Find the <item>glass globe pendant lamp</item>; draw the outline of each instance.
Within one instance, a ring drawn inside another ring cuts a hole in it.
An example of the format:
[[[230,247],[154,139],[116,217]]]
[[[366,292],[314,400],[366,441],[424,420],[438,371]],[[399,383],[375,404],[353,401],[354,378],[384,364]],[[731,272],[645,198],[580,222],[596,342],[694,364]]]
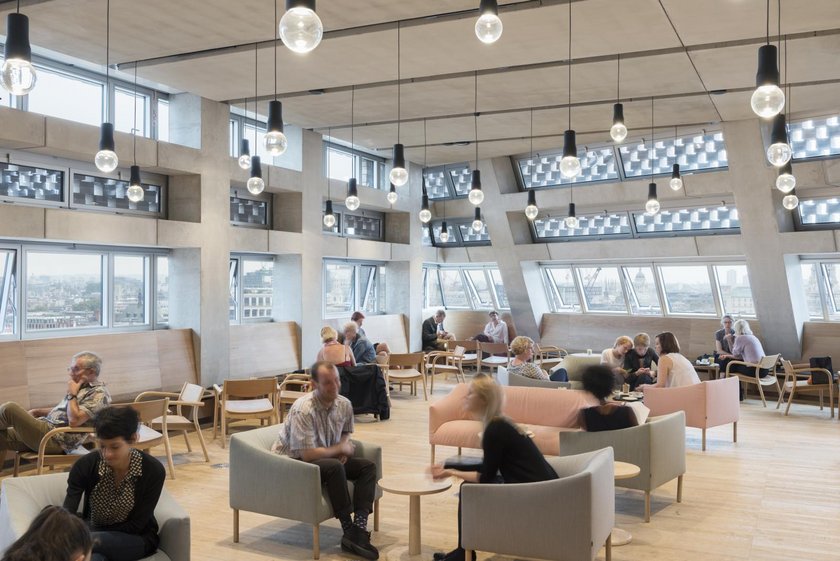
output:
[[[286,0],[286,11],[280,20],[278,29],[280,38],[289,49],[298,54],[304,54],[312,51],[319,45],[323,37],[323,25],[316,11],[316,0]]]
[[[386,196],[387,201],[392,205],[396,203],[398,199],[398,195],[396,191],[396,186],[391,182],[389,191]]]
[[[429,200],[428,195],[424,193],[422,197],[421,209],[419,213],[419,218],[421,222],[425,224],[429,223],[432,217],[432,214],[429,208]]]
[[[323,218],[323,224],[328,228],[333,228],[337,221],[336,217],[333,211],[332,200],[328,199],[325,204],[325,212]]]
[[[647,214],[652,215],[657,214],[660,210],[661,206],[658,200],[657,195],[657,188],[656,183],[649,183],[649,194],[648,199],[645,205],[645,210]]]
[[[576,138],[576,134],[574,130],[566,130],[564,133],[564,145],[563,156],[560,163],[560,170],[563,177],[571,179],[580,174],[581,170],[581,162],[577,155]]]
[[[265,184],[262,176],[260,156],[254,155],[251,159],[251,175],[246,184],[249,194],[257,195],[263,192],[265,188]]]
[[[393,166],[389,174],[389,178],[391,183],[398,187],[405,185],[408,181],[408,172],[405,166],[404,144],[398,143],[393,146]]]
[[[472,170],[471,185],[471,189],[468,195],[468,199],[471,204],[478,206],[484,201],[484,194],[482,190],[480,170]]]
[[[144,198],[144,189],[143,191],[140,175],[140,168],[136,165],[132,165],[130,168],[130,177],[129,186],[126,193],[128,198],[132,202],[141,202]]]
[[[450,235],[449,234],[447,222],[444,220],[441,225],[440,237],[440,241],[443,243],[447,243],[449,240]]]
[[[471,226],[474,232],[478,233],[483,229],[484,225],[481,215],[480,208],[476,206],[474,214],[474,219]]]
[[[777,46],[767,44],[759,47],[758,58],[758,70],[756,76],[756,88],[751,97],[750,104],[753,111],[757,116],[767,119],[774,117],[781,112],[785,104],[785,95],[780,86],[780,74],[777,63]]]
[[[673,164],[671,178],[669,182],[670,188],[674,191],[678,191],[683,188],[683,181],[681,177],[680,168],[680,164]]]
[[[267,132],[264,138],[264,145],[267,151],[273,156],[277,156],[281,155],[286,151],[288,143],[286,135],[284,133],[284,128],[282,116],[282,104],[279,100],[274,100],[269,103],[269,113],[267,123]]]
[[[101,126],[99,147],[99,151],[96,153],[94,161],[97,169],[105,173],[113,172],[119,166],[119,160],[115,152],[114,125],[108,122],[103,122]]]
[[[527,205],[525,209],[525,213],[526,217],[530,220],[534,220],[538,216],[539,210],[536,201],[536,194],[534,190],[530,190],[528,193],[528,201]]]
[[[475,34],[480,41],[486,44],[496,43],[503,33],[503,24],[498,15],[498,7],[497,0],[481,0],[479,10],[480,16],[476,22],[475,27]]]
[[[628,130],[624,122],[623,104],[617,102],[614,106],[614,111],[613,124],[610,130],[610,135],[613,141],[617,143],[624,141],[628,134]]]
[[[3,66],[0,70],[0,82],[3,88],[15,96],[25,96],[36,86],[37,76],[31,61],[31,46],[29,40],[29,20],[26,15],[18,13],[9,13],[7,17],[5,50]]]
[[[345,205],[348,210],[353,211],[357,210],[360,206],[360,200],[358,196],[357,185],[357,180],[354,178],[349,178],[348,185],[347,196],[345,200]]]
[[[576,216],[576,212],[575,203],[569,203],[569,207],[568,214],[564,220],[565,225],[567,229],[577,229],[579,226],[579,220]]]
[[[251,166],[251,157],[250,153],[249,140],[242,138],[240,145],[240,155],[238,159],[238,164],[240,168],[244,170],[248,170]]]
[[[780,168],[775,184],[776,188],[783,193],[790,193],[796,187],[796,179],[792,171],[792,166],[790,161]]]
[[[773,118],[771,134],[771,143],[767,150],[767,157],[769,162],[776,167],[781,167],[788,163],[792,156],[792,150],[788,141],[785,115],[781,113]]]
[[[792,210],[796,208],[799,203],[799,199],[795,193],[791,192],[791,193],[785,196],[782,201],[783,207],[788,210]]]

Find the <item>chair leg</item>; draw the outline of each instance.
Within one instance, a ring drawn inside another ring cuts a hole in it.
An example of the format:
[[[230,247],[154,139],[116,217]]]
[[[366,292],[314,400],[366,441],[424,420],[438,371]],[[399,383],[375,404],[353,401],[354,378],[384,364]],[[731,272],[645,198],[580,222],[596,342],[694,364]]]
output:
[[[738,425],[737,421],[733,423],[733,443],[737,443],[737,425]]]
[[[219,406],[218,397],[214,401],[213,429],[213,440],[215,440],[217,436],[217,431],[219,412]]]
[[[795,392],[795,384],[791,389],[791,390],[788,401],[785,411],[785,416],[789,415],[789,411],[793,401]]]
[[[434,464],[435,462],[435,445],[431,445],[431,464]]]
[[[824,390],[820,389],[822,390],[819,390],[819,397],[820,411],[824,411]]]
[[[175,471],[170,442],[168,435],[168,431],[164,429],[163,434],[164,446],[167,459],[167,463],[169,468],[170,476],[174,481],[175,477]]]
[[[233,509],[233,543],[239,543],[239,509]]]
[[[21,458],[20,453],[16,452],[15,451],[14,460],[13,477],[18,477],[19,473],[20,465],[20,460]]]
[[[316,523],[313,527],[313,559],[316,560],[320,559],[320,526]]]
[[[474,553],[475,553],[474,550],[465,550],[465,559],[470,560],[471,560]]]
[[[767,404],[766,405],[766,400],[764,395],[763,388],[762,384],[760,382],[757,384],[760,396],[764,407],[766,408]]]
[[[679,477],[678,475],[677,491],[677,495],[676,499],[677,503],[682,503],[683,481],[684,475],[680,475]]]
[[[777,407],[775,408],[779,409],[781,404],[784,400],[784,396],[785,390],[786,389],[782,388],[782,391],[779,392],[779,396],[777,402]]]
[[[188,436],[188,431],[183,429],[182,433],[187,447],[188,453],[192,453],[192,449]]]
[[[428,401],[428,396],[425,376],[424,375],[421,379],[422,384],[424,393],[424,400]]]
[[[701,451],[706,451],[706,428],[702,428],[702,438]]]
[[[651,495],[650,491],[645,491],[645,522],[648,523],[650,522],[651,500]]]
[[[227,432],[226,415],[221,411],[221,423],[220,421],[221,428],[221,432],[222,448],[225,449],[226,447]]]
[[[379,503],[380,501],[378,498],[375,502],[374,500],[373,511],[374,531],[378,532],[379,530],[380,507]]]
[[[196,431],[199,441],[201,447],[206,461],[208,464],[210,461],[209,454],[208,454],[205,441],[203,437],[202,431],[197,419],[195,419],[195,423]]]
[[[605,544],[605,561],[611,561],[611,556],[612,552],[611,550],[612,546],[611,541],[611,533],[607,538]]]

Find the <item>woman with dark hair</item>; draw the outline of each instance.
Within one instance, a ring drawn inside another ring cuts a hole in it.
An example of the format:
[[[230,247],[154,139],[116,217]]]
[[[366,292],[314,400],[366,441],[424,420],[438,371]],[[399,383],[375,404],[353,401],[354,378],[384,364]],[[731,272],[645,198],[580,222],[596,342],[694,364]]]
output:
[[[51,505],[44,508],[34,519],[25,533],[8,548],[3,556],[1,561],[89,561],[91,557],[92,540],[90,532],[84,522],[76,516],[60,506]]]
[[[83,518],[91,528],[95,542],[92,560],[133,561],[152,555],[159,545],[158,526],[153,515],[165,481],[165,470],[161,463],[151,456],[134,448],[140,419],[137,412],[129,407],[109,407],[99,411],[94,420],[94,429],[99,448],[78,460],[69,474],[67,494],[64,503],[66,509],[75,513],[84,495]]]
[[[675,387],[686,386],[701,383],[698,375],[690,361],[680,353],[680,346],[674,334],[670,332],[662,332],[655,337],[655,349],[660,359],[658,365],[657,379],[655,383],[637,386],[643,390],[647,387]]]
[[[639,423],[634,412],[630,407],[625,407],[623,403],[607,402],[607,399],[613,391],[614,379],[613,371],[605,364],[588,366],[582,373],[583,388],[599,400],[600,405],[587,408],[581,411],[581,424],[584,430],[591,432],[610,430],[617,430],[635,426]]]

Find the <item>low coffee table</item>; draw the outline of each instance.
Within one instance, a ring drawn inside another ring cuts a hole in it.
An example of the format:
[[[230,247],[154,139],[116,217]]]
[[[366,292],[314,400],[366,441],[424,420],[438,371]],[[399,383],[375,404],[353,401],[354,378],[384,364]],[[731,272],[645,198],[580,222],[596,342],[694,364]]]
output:
[[[421,551],[421,532],[420,499],[421,495],[428,495],[442,492],[450,488],[452,484],[450,479],[435,481],[425,474],[404,474],[384,477],[378,482],[379,487],[384,491],[400,495],[408,495],[410,499],[409,522],[409,555],[418,555]]]
[[[640,474],[640,467],[627,462],[614,461],[614,478],[617,480],[634,478]],[[611,534],[611,545],[616,546],[626,545],[632,541],[632,534],[628,531],[620,528],[614,527]]]

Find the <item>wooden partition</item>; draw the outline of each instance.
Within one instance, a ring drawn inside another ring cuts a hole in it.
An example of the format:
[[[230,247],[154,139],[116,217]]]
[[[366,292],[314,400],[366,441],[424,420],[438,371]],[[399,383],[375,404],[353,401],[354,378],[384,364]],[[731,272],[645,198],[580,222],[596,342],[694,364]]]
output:
[[[273,375],[290,372],[301,368],[301,349],[298,323],[289,321],[287,322],[270,322],[235,325],[230,325],[230,367],[229,378],[246,378]]]
[[[446,310],[446,317],[444,321],[444,326],[448,332],[454,333],[459,340],[467,339],[483,332],[485,326],[489,321],[489,311],[463,310]],[[500,318],[507,323],[509,338],[511,340],[516,337],[516,333],[511,314],[503,310],[500,314]],[[437,309],[428,309],[424,311],[422,321],[433,315]]]
[[[621,335],[626,335],[632,338],[639,332],[647,332],[652,338],[658,333],[666,331],[673,332],[680,343],[682,354],[693,361],[696,357],[714,351],[714,332],[721,328],[717,318],[677,318],[583,314],[544,314],[541,323],[541,339],[544,344],[556,345],[572,352],[592,349],[594,353],[600,353],[604,348],[612,347],[616,338]],[[750,326],[757,337],[761,337],[758,321],[750,320]]]
[[[387,314],[383,315],[367,315],[364,320],[363,325],[367,338],[374,343],[387,342],[393,353],[408,353],[408,333],[405,316],[401,314]],[[325,320],[324,324],[331,326],[340,332],[344,324],[350,321],[350,316],[340,318],[332,318]]]
[[[814,322],[805,322],[803,332],[802,356],[803,362],[811,357],[820,356],[832,356],[832,366],[837,370],[840,366],[840,323]]]
[[[0,378],[0,402],[15,401],[27,408],[53,406],[66,394],[68,377],[67,368],[73,355],[84,350],[93,351],[102,357],[101,379],[107,386],[115,401],[130,400],[142,391],[153,390],[178,391],[185,381],[199,383],[193,349],[191,330],[173,329],[171,330],[146,331],[6,342],[0,343],[0,360],[6,373]]]

